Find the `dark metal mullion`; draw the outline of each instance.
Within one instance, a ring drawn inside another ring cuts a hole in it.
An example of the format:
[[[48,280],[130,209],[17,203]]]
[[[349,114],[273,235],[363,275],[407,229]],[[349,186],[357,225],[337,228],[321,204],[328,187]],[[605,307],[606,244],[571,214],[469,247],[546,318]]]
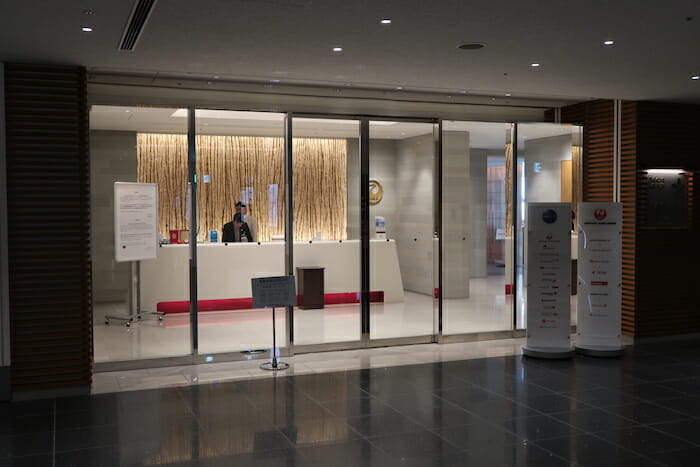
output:
[[[361,289],[361,341],[365,346],[369,341],[370,335],[370,237],[369,176],[369,171],[370,167],[369,162],[369,120],[363,117],[360,121],[360,233]]]
[[[293,205],[293,120],[292,113],[288,113],[285,118],[285,127],[284,138],[285,150],[284,154],[285,160],[285,227],[285,275],[294,276],[294,266]],[[294,337],[294,306],[286,306],[286,316],[288,331],[286,338],[287,340],[286,345],[290,354],[293,355]]]
[[[434,231],[438,237],[438,275],[437,279],[438,299],[437,336],[434,329],[434,341],[440,342],[443,336],[443,233],[442,224],[443,212],[443,164],[442,166],[443,153],[442,149],[443,125],[442,118],[434,125],[435,159],[435,174],[434,179],[436,183],[434,193],[435,200],[434,217]]]
[[[518,124],[513,122],[511,134],[512,158],[512,168],[511,172],[512,182],[512,197],[513,201],[512,212],[512,227],[513,231],[512,260],[513,267],[511,273],[514,276],[510,279],[513,286],[513,298],[512,302],[513,320],[513,330],[517,330],[518,292],[518,242],[521,236],[518,226],[518,214],[519,210],[518,189]]]
[[[190,215],[188,228],[190,233],[189,251],[190,249],[189,269],[190,313],[191,351],[194,356],[198,355],[198,325],[197,262],[197,188],[196,165],[196,142],[195,109],[191,106],[188,110],[188,175],[190,195]]]

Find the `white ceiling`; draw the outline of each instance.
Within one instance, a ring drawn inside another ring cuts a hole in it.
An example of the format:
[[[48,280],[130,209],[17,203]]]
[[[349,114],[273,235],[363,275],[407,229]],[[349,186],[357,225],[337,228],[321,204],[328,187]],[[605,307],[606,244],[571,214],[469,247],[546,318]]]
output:
[[[90,129],[97,130],[172,133],[187,133],[186,109],[93,105],[90,112]],[[198,134],[234,135],[245,136],[275,136],[282,137],[284,133],[284,114],[267,112],[247,112],[198,109],[194,112],[196,116],[196,130]],[[359,120],[309,118],[293,118],[293,132],[295,137],[354,138],[359,138]],[[503,151],[509,125],[504,123],[445,121],[442,128],[446,131],[470,132],[470,147]],[[370,121],[370,138],[375,139],[403,139],[421,135],[432,134],[434,125],[427,123],[380,121]],[[519,125],[519,142],[530,140],[568,134],[578,131],[578,127],[543,123],[529,123]]]
[[[116,50],[134,1],[94,0],[32,1],[0,0],[0,62],[79,64],[98,71],[137,73],[154,76],[187,76],[207,80],[256,81],[279,80],[283,83],[366,87],[458,93],[523,96],[579,99],[598,98],[649,99],[700,103],[700,82],[689,78],[700,73],[700,0],[549,0],[527,1],[499,0],[249,0],[160,0],[157,4],[133,53]],[[458,51],[457,44],[467,41],[487,42],[487,47],[477,51]],[[94,32],[80,32],[81,25],[92,25]],[[392,18],[392,25],[381,26],[380,18]],[[338,55],[331,52],[335,45],[345,49]],[[602,44],[608,38],[616,41],[610,48]],[[529,65],[535,61],[542,64],[536,70]],[[92,15],[83,15],[84,8],[94,11]]]

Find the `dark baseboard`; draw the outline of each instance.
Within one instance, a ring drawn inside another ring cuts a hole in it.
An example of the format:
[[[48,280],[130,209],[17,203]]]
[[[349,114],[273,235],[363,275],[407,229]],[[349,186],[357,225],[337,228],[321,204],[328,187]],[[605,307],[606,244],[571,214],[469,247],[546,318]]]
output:
[[[0,366],[0,401],[7,401],[11,399],[11,387],[10,374],[11,376],[10,366]]]
[[[12,394],[12,401],[32,400],[41,399],[49,399],[81,395],[89,395],[92,387],[84,385],[82,386],[77,386],[62,388],[16,392]]]

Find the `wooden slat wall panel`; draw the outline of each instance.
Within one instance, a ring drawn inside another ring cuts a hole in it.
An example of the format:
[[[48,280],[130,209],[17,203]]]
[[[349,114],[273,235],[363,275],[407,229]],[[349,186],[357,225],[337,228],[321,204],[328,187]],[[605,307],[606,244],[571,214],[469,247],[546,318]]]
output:
[[[700,275],[697,270],[700,259],[700,230],[697,224],[697,204],[693,176],[690,181],[688,207],[691,212],[688,228],[662,229],[651,229],[644,226],[640,214],[637,218],[636,251],[637,294],[635,336],[652,336],[700,332]],[[651,168],[681,168],[696,172],[700,170],[700,151],[698,145],[697,129],[700,124],[700,106],[641,102],[638,111],[637,137],[638,141],[637,168],[637,196],[644,195],[645,185],[643,170]]]
[[[607,202],[614,200],[614,100],[595,100],[561,108],[561,122],[583,125],[583,201],[588,202],[596,201]],[[635,221],[636,203],[636,104],[632,102],[622,102],[621,187],[621,199],[623,203],[622,302],[622,331],[627,334],[635,334],[635,285],[636,225]]]
[[[9,260],[13,391],[29,391],[91,384],[92,354],[88,119],[86,97],[86,76],[84,68],[6,64],[5,71]]]
[[[636,168],[637,150],[637,103],[623,101],[621,111],[620,181],[620,200],[623,205],[622,272],[622,330],[625,335],[636,335],[636,320],[637,286],[636,282],[637,260],[636,238],[637,188],[637,172]]]

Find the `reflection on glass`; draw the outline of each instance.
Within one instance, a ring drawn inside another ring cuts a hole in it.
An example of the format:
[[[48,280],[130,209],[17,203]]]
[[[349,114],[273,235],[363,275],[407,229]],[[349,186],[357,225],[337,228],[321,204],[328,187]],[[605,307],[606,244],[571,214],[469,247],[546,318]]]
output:
[[[370,334],[371,339],[431,335],[434,331],[434,298],[436,294],[434,253],[437,249],[438,240],[434,234],[434,181],[435,147],[433,124],[375,121],[370,123],[370,183],[374,182],[375,199],[370,206],[370,279],[371,283]]]
[[[360,235],[359,186],[360,174],[359,151],[359,121],[351,120],[304,118],[294,118],[293,122],[294,262],[299,302],[294,313],[295,345],[358,341],[360,337]]]
[[[571,323],[575,324],[576,312],[576,302],[577,234],[575,230],[577,203],[582,200],[581,186],[581,128],[576,126],[539,123],[537,124],[518,124],[518,170],[517,211],[516,225],[519,230],[517,249],[516,286],[519,299],[516,304],[517,328],[524,328],[526,324],[527,276],[527,268],[525,262],[527,255],[526,233],[527,227],[527,204],[534,202],[567,202],[572,204],[572,238]]]
[[[253,309],[251,278],[284,275],[284,113],[245,112],[198,109],[196,113],[197,148],[198,292],[199,307],[198,328],[200,353],[261,350],[272,348],[272,314],[270,309]],[[286,332],[285,313],[276,313],[277,347],[284,347]]]
[[[91,193],[93,281],[94,353],[96,362],[116,361],[185,355],[190,353],[188,264],[189,254],[186,247],[166,245],[158,249],[158,258],[138,262],[137,269],[132,269],[130,262],[115,262],[114,182],[158,183],[160,236],[166,241],[170,238],[170,230],[174,230],[176,238],[186,242],[188,230],[187,209],[187,119],[175,115],[178,109],[166,108],[95,106],[90,108]],[[163,311],[167,313],[162,322],[150,315],[127,328],[118,320],[111,320],[107,326],[105,315],[123,316],[135,313],[136,309],[143,311]],[[138,304],[134,307],[129,295],[138,291]]]
[[[512,235],[507,207],[507,183],[510,171],[507,162],[510,153],[506,143],[508,124],[444,121],[442,146],[443,180],[443,333],[450,334],[496,331],[512,329],[512,303],[510,271],[512,271]]]

